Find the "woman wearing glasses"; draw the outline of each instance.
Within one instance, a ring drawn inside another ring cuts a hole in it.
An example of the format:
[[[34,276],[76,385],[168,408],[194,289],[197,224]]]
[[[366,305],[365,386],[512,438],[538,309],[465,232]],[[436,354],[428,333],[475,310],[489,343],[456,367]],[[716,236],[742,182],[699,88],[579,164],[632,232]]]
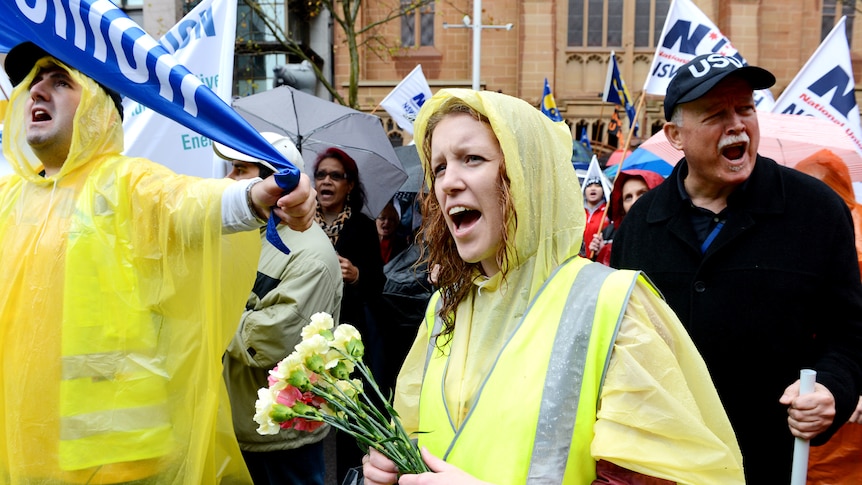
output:
[[[340,318],[340,322],[353,324],[361,333],[366,344],[366,361],[379,376],[381,371],[376,368],[382,363],[380,341],[372,315],[373,310],[379,301],[385,279],[375,221],[361,212],[365,202],[365,196],[355,161],[345,151],[332,147],[319,155],[314,165],[314,180],[318,204],[315,220],[329,237],[338,255],[344,284]],[[337,464],[338,484],[342,481],[349,468],[359,466],[363,453],[356,445],[352,437],[339,433],[337,437]]]

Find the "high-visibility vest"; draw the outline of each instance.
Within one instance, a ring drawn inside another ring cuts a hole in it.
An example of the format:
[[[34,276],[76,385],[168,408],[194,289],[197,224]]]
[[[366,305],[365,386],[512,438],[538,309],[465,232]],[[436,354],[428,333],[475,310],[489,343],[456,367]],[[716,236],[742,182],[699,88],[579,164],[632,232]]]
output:
[[[631,271],[617,271],[581,258],[573,258],[557,268],[530,304],[524,317],[505,344],[473,400],[473,405],[457,430],[446,407],[443,388],[449,353],[447,344],[440,350],[431,336],[419,408],[419,445],[478,478],[498,484],[584,484],[595,478],[595,463],[590,450],[601,387],[618,329],[639,273]],[[429,321],[435,320],[435,329],[428,334],[436,335],[442,327],[439,317],[433,316],[436,300],[429,307]]]
[[[92,186],[88,183],[78,200],[79,208],[73,219],[66,248],[65,271],[75,278],[65,278],[62,332],[60,396],[59,465],[62,470],[70,471],[110,464],[136,461],[167,456],[175,446],[168,401],[170,376],[167,361],[157,343],[170,331],[153,308],[159,302],[143,301],[139,274],[146,265],[153,271],[158,271],[159,257],[133,259],[134,246],[125,231],[110,228],[119,221],[130,220],[131,216],[114,212],[128,209],[125,205],[114,206],[102,201],[101,195],[91,193]],[[115,240],[103,241],[98,234],[115,234]],[[98,268],[92,268],[92,261],[102,261]],[[79,223],[74,218],[88,218]],[[100,299],[100,293],[111,297]]]

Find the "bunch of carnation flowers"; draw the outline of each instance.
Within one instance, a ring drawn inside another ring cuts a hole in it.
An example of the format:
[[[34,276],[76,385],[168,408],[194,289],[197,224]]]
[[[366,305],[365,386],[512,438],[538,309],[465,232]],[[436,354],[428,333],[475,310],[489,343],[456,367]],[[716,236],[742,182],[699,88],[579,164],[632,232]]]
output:
[[[361,447],[372,447],[394,462],[402,474],[421,473],[429,470],[423,461],[417,447],[403,428],[389,400],[382,394],[371,373],[362,360],[364,349],[360,334],[356,328],[348,324],[335,325],[331,315],[322,312],[312,315],[310,323],[302,329],[302,340],[291,354],[281,361],[270,372],[268,387],[259,389],[254,419],[259,425],[257,431],[263,435],[277,434],[282,428],[312,431],[327,424],[354,437]],[[366,393],[361,379],[350,377],[357,370],[375,394],[373,398]],[[373,399],[378,399],[382,406],[375,405]]]

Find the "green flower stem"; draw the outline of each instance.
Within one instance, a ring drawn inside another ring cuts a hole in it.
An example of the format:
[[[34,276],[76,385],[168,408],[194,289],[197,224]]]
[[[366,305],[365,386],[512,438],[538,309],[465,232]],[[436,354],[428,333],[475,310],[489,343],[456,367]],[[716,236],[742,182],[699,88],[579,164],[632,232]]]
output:
[[[383,413],[375,404],[363,388],[350,380],[345,380],[353,387],[354,395],[350,395],[336,384],[340,380],[332,376],[328,370],[317,375],[323,382],[310,385],[312,393],[324,399],[335,410],[336,416],[320,412],[313,415],[297,415],[302,418],[317,421],[322,421],[337,429],[350,435],[362,445],[374,448],[395,463],[401,473],[421,473],[429,470],[424,462],[418,449],[413,443],[401,424],[389,400],[384,396],[366,365],[359,359],[344,352],[339,349],[335,349],[360,372],[376,396],[383,404]]]
[[[417,463],[421,466],[420,471],[430,471],[422,459],[419,450],[413,445],[410,437],[406,432],[397,416],[397,414],[387,398],[385,398],[374,380],[370,371],[364,363],[360,361],[355,363],[360,372],[370,384],[377,395],[384,404],[387,412],[391,417],[387,422],[394,423],[395,427],[395,436],[402,440],[406,441],[411,444],[406,451],[410,454],[413,462]]]
[[[393,438],[408,443],[405,450],[407,452],[409,461],[414,464],[414,469],[421,471],[430,471],[422,459],[421,454],[416,446],[412,443],[411,439],[404,429],[397,415],[389,400],[383,395],[375,381],[370,371],[362,361],[355,362],[356,366],[371,386],[375,393],[384,404],[386,411],[390,416],[385,422],[394,423]],[[374,406],[375,412],[379,413]]]
[[[315,393],[329,402],[330,406],[350,417],[354,422],[347,421],[347,427],[337,426],[355,437],[367,437],[369,440],[363,440],[388,456],[392,456],[394,461],[403,463],[406,458],[410,458],[410,452],[398,446],[397,434],[392,427],[382,424],[388,422],[381,414],[376,413],[380,420],[369,419],[367,406],[357,402],[347,396],[336,386],[331,386],[337,390],[343,399],[340,399],[320,386],[315,386]],[[327,423],[331,421],[324,418]]]
[[[399,469],[409,473],[417,473],[409,460],[397,453],[391,453],[395,450],[383,446],[381,442],[372,440],[361,432],[357,432],[347,427],[343,426],[343,422],[334,417],[325,415],[318,416],[314,415],[298,414],[295,417],[315,421],[322,421],[350,435],[367,446],[374,448],[395,462]]]
[[[341,395],[341,400],[321,389],[318,395],[325,398],[332,405],[334,404],[342,411],[358,422],[362,423],[369,430],[373,429],[382,434],[391,434],[391,431],[381,423],[386,422],[385,417],[380,414],[374,409],[376,419],[369,419],[368,413],[369,409],[361,403],[346,395],[341,389],[334,385],[331,386]],[[350,403],[353,407],[344,406],[344,403]],[[323,378],[328,381],[329,376]]]

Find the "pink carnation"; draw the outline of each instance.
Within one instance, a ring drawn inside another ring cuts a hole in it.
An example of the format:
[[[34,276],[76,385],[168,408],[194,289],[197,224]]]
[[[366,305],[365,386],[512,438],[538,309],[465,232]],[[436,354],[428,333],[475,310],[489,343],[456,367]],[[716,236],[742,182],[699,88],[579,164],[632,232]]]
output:
[[[303,394],[296,388],[292,386],[288,385],[286,388],[279,391],[276,397],[276,402],[280,404],[284,405],[288,407],[292,407],[297,400],[301,400],[303,398]]]

